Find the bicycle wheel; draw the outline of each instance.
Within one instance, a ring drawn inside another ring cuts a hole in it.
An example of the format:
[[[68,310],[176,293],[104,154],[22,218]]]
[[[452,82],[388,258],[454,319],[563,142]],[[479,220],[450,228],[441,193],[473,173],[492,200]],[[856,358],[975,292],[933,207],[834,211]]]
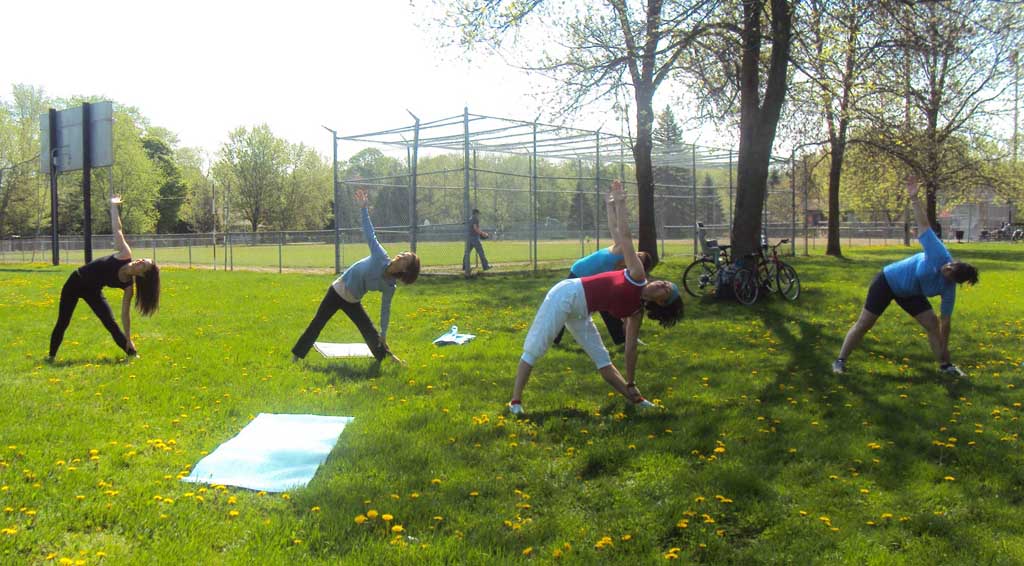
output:
[[[736,271],[733,280],[733,291],[736,298],[741,304],[747,305],[751,305],[757,300],[759,291],[759,286],[757,278],[754,272],[747,268],[741,268]]]
[[[787,264],[780,262],[778,271],[776,277],[777,288],[784,298],[790,301],[796,300],[800,294],[800,283],[799,278],[794,268]]]
[[[763,289],[770,294],[775,292],[777,280],[776,274],[777,270],[776,265],[772,262],[766,259],[759,260],[758,269],[759,278]]]
[[[694,297],[698,297],[713,294],[715,289],[718,268],[713,260],[706,258],[701,258],[696,260],[687,267],[683,274],[683,286],[687,293]]]

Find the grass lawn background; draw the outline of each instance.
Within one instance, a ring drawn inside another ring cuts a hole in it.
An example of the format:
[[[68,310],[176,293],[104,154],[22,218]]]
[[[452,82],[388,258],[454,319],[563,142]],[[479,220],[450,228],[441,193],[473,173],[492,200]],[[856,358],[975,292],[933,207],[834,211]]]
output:
[[[686,318],[674,329],[645,322],[637,380],[642,391],[665,409],[638,414],[604,384],[583,352],[573,344],[552,350],[538,365],[523,398],[529,419],[513,420],[504,411],[525,332],[547,289],[563,275],[564,268],[535,275],[486,275],[478,278],[428,277],[397,292],[392,312],[391,345],[409,366],[318,358],[292,365],[289,349],[308,322],[332,279],[327,275],[164,269],[161,311],[151,319],[133,316],[134,339],[142,357],[127,364],[86,305],[80,303],[55,365],[43,363],[61,286],[72,267],[0,265],[0,564],[258,563],[493,563],[562,561],[576,564],[681,562],[685,563],[1018,564],[1024,561],[1024,475],[1020,439],[1024,248],[1015,245],[950,245],[953,254],[980,267],[981,284],[958,294],[950,349],[969,378],[939,376],[921,329],[894,304],[850,360],[850,373],[837,379],[828,369],[846,331],[861,309],[868,282],[883,265],[911,253],[904,247],[854,249],[848,259],[792,257],[804,287],[796,304],[769,298],[748,309],[734,303],[687,300]],[[283,496],[180,482],[191,466],[261,412],[355,416],[310,486]],[[466,346],[437,348],[430,341],[453,325],[479,337]],[[320,337],[329,341],[359,341],[356,329],[339,313]],[[678,280],[687,261],[678,257],[659,266],[653,275]],[[379,311],[379,294],[363,301],[375,321]],[[116,308],[121,293],[107,294]]]

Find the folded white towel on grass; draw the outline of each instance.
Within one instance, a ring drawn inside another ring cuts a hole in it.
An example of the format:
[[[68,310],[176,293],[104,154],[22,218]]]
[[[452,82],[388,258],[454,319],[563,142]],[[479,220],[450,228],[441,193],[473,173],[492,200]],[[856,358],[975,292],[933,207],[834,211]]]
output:
[[[201,460],[183,481],[219,485],[228,485],[270,492],[282,492],[306,486],[334,447],[340,434],[353,417],[261,413],[240,431],[238,435],[225,442]]]
[[[368,345],[364,343],[357,343],[345,344],[321,342],[315,342],[313,347],[325,357],[330,358],[369,357],[374,357]]]

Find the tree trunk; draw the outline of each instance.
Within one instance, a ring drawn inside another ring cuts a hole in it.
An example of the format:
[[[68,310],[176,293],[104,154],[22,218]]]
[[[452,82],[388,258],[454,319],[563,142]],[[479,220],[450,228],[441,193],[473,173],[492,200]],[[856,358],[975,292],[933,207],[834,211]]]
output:
[[[743,3],[742,57],[740,74],[741,94],[740,142],[738,151],[737,194],[732,241],[735,257],[743,261],[748,254],[756,253],[759,249],[763,206],[769,171],[771,152],[785,94],[792,25],[792,19],[788,0],[771,0],[772,47],[767,75],[763,104],[760,104],[759,69],[761,50],[761,16],[765,0],[748,0]]]
[[[650,254],[655,265],[659,260],[657,245],[657,231],[654,200],[654,184],[652,160],[652,136],[654,119],[653,106],[653,91],[638,84],[636,90],[637,114],[637,135],[633,150],[638,190],[638,250],[644,251]]]
[[[842,257],[840,234],[840,215],[841,215],[839,194],[842,166],[845,154],[845,141],[837,141],[832,144],[829,177],[828,222],[828,238],[826,254],[831,256]]]

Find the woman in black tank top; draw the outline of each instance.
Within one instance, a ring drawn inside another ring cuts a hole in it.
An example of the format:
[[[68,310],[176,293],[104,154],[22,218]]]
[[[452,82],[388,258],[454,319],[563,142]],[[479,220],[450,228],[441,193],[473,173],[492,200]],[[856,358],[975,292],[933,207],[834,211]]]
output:
[[[124,238],[118,209],[121,199],[115,196],[111,201],[111,222],[117,253],[96,259],[74,271],[69,277],[61,290],[58,319],[51,335],[49,354],[50,362],[55,358],[79,299],[83,299],[101,321],[119,347],[130,356],[137,356],[137,351],[131,339],[130,327],[131,297],[136,296],[135,307],[145,316],[150,316],[158,308],[160,289],[159,268],[151,259],[132,259],[131,250]],[[110,306],[102,292],[103,287],[119,288],[124,290],[121,313],[124,331],[118,326]]]

